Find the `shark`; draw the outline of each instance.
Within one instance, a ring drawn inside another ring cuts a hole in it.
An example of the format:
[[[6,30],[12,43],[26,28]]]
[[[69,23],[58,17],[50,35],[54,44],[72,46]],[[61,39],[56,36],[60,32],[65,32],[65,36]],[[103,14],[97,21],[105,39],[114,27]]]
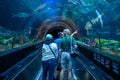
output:
[[[88,20],[85,26],[86,32],[87,30],[87,35],[89,35],[89,30],[91,30],[94,23],[95,25],[100,19],[101,25],[103,28],[103,23],[101,18],[104,14],[105,13],[100,14],[96,12],[97,13],[97,17],[92,19],[89,21]]]

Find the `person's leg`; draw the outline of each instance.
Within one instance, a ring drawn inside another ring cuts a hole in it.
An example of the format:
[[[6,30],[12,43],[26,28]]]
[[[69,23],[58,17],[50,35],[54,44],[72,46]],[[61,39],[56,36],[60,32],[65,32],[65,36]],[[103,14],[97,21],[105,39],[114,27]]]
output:
[[[69,54],[68,59],[68,80],[73,80],[72,72],[73,66],[74,68],[73,60]]]
[[[43,61],[42,64],[43,69],[42,80],[46,80],[47,76],[47,70],[48,72],[47,68],[48,66],[47,61]]]
[[[60,79],[60,75],[61,69],[59,68],[60,69],[56,69],[56,74],[57,72],[56,76],[56,79],[59,80]],[[59,66],[60,66],[60,65],[59,64]]]
[[[73,80],[72,71],[72,69],[69,69],[68,72],[68,80]]]
[[[60,76],[60,80],[63,80],[64,76],[64,69],[61,69]]]
[[[55,74],[56,72],[55,77],[56,79],[59,80],[60,78],[61,66],[61,60],[58,61],[60,62],[58,62],[56,67],[56,71]]]
[[[62,67],[60,74],[60,80],[64,80],[65,77],[68,77],[63,74],[65,74],[65,70],[67,66],[66,57],[67,53],[65,52],[63,52],[61,56],[61,69]]]
[[[51,61],[50,59],[49,66],[49,80],[53,80],[55,72],[56,66],[56,61],[57,60],[53,59]]]
[[[68,70],[66,69],[62,69],[60,75],[60,80],[69,80],[68,77]]]

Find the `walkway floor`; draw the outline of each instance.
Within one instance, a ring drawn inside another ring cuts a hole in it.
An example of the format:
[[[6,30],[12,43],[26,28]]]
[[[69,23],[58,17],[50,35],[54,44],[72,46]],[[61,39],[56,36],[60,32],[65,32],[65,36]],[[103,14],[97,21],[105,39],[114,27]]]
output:
[[[75,69],[72,70],[73,80],[114,80],[99,68],[95,65],[93,64],[95,63],[93,63],[82,55],[81,53],[79,56],[80,57],[78,57],[74,59],[75,63],[74,61],[75,65]],[[55,80],[59,80],[61,79],[57,79]]]

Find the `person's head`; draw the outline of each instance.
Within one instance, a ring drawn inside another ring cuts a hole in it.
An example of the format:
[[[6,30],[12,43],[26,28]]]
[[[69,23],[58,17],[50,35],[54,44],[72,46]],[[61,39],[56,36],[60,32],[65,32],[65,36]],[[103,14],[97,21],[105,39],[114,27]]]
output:
[[[45,37],[45,42],[43,43],[48,44],[49,44],[53,42],[54,40],[53,41],[53,36],[51,34],[47,34]]]
[[[47,34],[45,37],[46,40],[50,40],[54,38],[53,37],[51,34]]]
[[[65,36],[68,35],[70,35],[70,30],[68,29],[64,29],[63,32]]]
[[[63,32],[59,32],[58,35],[60,38],[64,37],[64,33]]]

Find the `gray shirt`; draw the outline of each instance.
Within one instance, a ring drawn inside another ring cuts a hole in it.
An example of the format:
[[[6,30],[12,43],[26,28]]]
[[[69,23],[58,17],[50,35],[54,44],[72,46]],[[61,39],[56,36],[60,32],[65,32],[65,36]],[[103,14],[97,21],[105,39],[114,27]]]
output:
[[[43,44],[43,47],[42,47],[42,61],[46,61],[53,58],[56,58],[58,57],[58,48],[56,43],[50,43],[49,46],[47,44]],[[53,50],[54,54],[52,53],[51,49]],[[49,48],[50,45],[51,49]],[[54,54],[55,54],[55,55]],[[56,56],[56,57],[55,57]]]

